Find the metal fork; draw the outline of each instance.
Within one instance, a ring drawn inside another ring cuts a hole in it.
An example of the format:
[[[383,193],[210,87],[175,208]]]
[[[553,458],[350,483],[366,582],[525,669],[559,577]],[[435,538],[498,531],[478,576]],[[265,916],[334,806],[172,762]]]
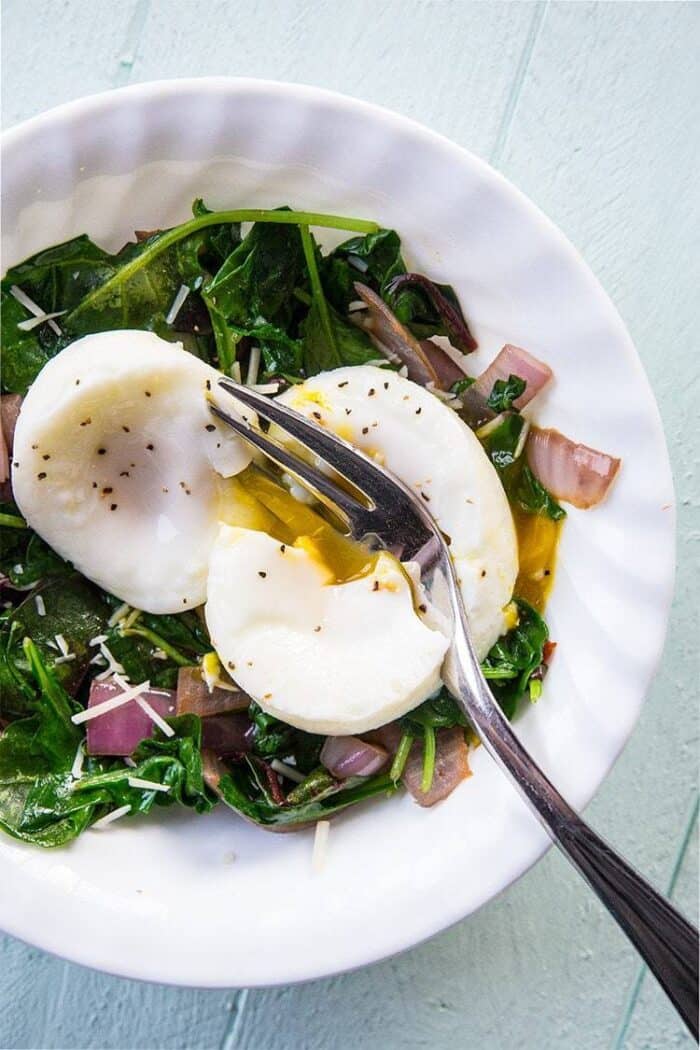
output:
[[[211,412],[317,496],[353,538],[386,548],[403,561],[418,562],[422,581],[432,600],[451,622],[454,635],[441,673],[446,687],[469,719],[485,747],[522,794],[562,853],[568,858],[592,888],[647,963],[696,1039],[698,1035],[698,934],[696,929],[577,815],[528,754],[496,702],[483,675],[471,641],[468,620],[446,542],[426,508],[402,482],[352,446],[296,412],[244,386],[222,378],[217,385],[264,420],[278,428],[328,467],[328,474],[275,439],[274,432],[266,433],[239,406],[230,413],[211,403]],[[333,473],[344,480],[344,487],[333,481]]]

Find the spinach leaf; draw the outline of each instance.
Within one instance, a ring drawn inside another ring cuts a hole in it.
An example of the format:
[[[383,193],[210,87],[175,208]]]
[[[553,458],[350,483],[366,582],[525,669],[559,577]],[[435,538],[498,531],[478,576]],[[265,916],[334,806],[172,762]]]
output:
[[[0,524],[0,572],[7,577],[13,587],[25,589],[45,577],[57,575],[69,575],[74,571],[71,565],[62,559],[35,533],[28,527],[20,528]],[[17,512],[13,504],[2,504],[2,513],[12,515]]]
[[[546,515],[553,520],[559,520],[567,514],[542,485],[529,468],[523,455],[525,420],[518,412],[509,410],[492,422],[498,426],[488,426],[477,433],[485,450],[498,472],[509,500],[527,513]]]
[[[109,615],[109,608],[99,590],[76,572],[68,576],[53,577],[33,590],[0,624],[0,716],[17,717],[35,709],[39,699],[33,669],[23,645],[25,637],[31,637],[37,657],[56,681],[60,688],[71,694],[75,692],[82,681],[94,652],[89,646],[89,640],[101,632]],[[70,652],[76,654],[73,660],[55,663],[62,656],[55,643],[56,634],[62,635]],[[45,615],[39,615],[35,596],[42,596]]]
[[[263,711],[253,700],[248,708],[248,715],[254,727],[254,733],[252,743],[253,753],[265,759],[276,758],[283,759],[289,756],[294,756],[297,768],[306,774],[318,765],[319,757],[324,738],[315,734],[310,734],[294,728]]]
[[[113,275],[115,268],[114,258],[100,248],[86,236],[82,235],[32,256],[8,271],[2,282],[2,310],[1,333],[3,361],[3,390],[23,394],[47,361],[73,338],[66,331],[62,317],[57,322],[62,334],[57,334],[47,323],[27,332],[23,332],[16,326],[32,316],[9,292],[16,285],[47,313],[74,310],[83,297]]]
[[[406,715],[401,721],[403,729],[415,735],[421,735],[424,728],[428,727],[433,729],[444,728],[451,728],[458,725],[468,726],[468,720],[444,686],[437,695],[429,699]]]
[[[546,623],[533,607],[523,600],[515,598],[519,614],[519,623],[495,643],[482,665],[482,669],[496,698],[507,718],[512,718],[518,702],[527,690],[530,678],[543,662],[544,647],[549,635]]]
[[[301,233],[303,248],[311,286],[312,301],[310,311],[301,326],[303,342],[304,368],[308,377],[322,371],[346,365],[358,365],[376,359],[378,352],[365,332],[343,319],[326,300],[321,283],[318,267],[317,250],[312,236],[307,227],[301,227]]]
[[[206,270],[211,274],[215,274],[229,255],[241,242],[241,222],[233,222],[210,227],[202,256],[202,261]],[[202,198],[198,198],[193,202],[192,213],[195,218],[205,215],[213,214],[212,210],[206,207]]]
[[[496,380],[487,399],[488,406],[496,413],[504,412],[512,408],[514,402],[524,393],[526,386],[526,381],[516,375],[510,374],[507,380]]]
[[[381,229],[362,237],[354,237],[337,246],[321,263],[320,272],[324,292],[332,306],[341,313],[346,313],[350,303],[357,299],[354,282],[361,281],[383,296],[392,277],[405,272],[406,267],[402,258],[400,238],[394,230]]]
[[[256,223],[244,239],[223,262],[215,275],[204,284],[203,294],[211,319],[219,356],[220,368],[230,372],[240,335],[234,329],[248,330],[268,326],[287,332],[295,311],[294,289],[303,279],[303,255],[298,229],[290,224]]]
[[[282,377],[301,378],[303,363],[303,348],[301,340],[293,338],[282,329],[265,322],[246,327],[229,324],[228,328],[238,340],[244,337],[251,338],[260,346],[263,360],[263,378]]]
[[[190,666],[212,648],[206,629],[196,613],[192,610],[180,614],[158,615],[141,612],[135,623],[126,628],[119,624],[107,630],[106,645],[117,661],[123,665],[126,676],[133,682],[149,680],[154,687],[176,689],[179,666]]]
[[[276,805],[266,800],[244,764],[230,766],[229,771],[221,777],[218,788],[225,803],[248,819],[261,826],[282,828],[310,824],[322,819],[326,819],[335,813],[365,799],[381,794],[391,794],[396,788],[388,774],[348,781],[336,786],[337,790],[296,804]]]

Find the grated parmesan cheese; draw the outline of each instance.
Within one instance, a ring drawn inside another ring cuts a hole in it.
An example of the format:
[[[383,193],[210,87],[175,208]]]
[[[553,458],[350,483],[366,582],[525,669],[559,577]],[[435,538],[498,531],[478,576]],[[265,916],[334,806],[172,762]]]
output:
[[[165,317],[165,324],[172,325],[176,319],[190,292],[189,286],[183,284],[180,287]]]
[[[142,693],[150,689],[150,682],[148,681],[130,687],[100,703],[77,713],[71,717],[71,721],[76,725],[97,717],[117,708],[134,699],[140,700]]]
[[[274,757],[269,764],[271,768],[282,776],[297,783],[300,783],[305,780],[305,776],[297,769],[290,765]]]
[[[159,648],[154,648],[151,653],[152,658],[160,660],[167,660],[168,658],[167,654],[163,650]]]
[[[161,783],[132,776],[128,776],[128,782],[129,786],[146,790],[152,790],[166,793],[170,791],[170,785],[165,785]]]
[[[124,764],[131,768],[137,768],[137,763],[130,757],[127,756],[123,758]]]
[[[41,595],[35,595],[35,604],[37,612],[40,617],[44,617],[46,614],[46,610],[44,600]]]
[[[249,384],[250,388],[257,393],[266,394],[275,394],[279,391],[280,383],[274,380],[273,382],[260,384]]]
[[[326,820],[321,820],[316,823],[312,857],[312,868],[315,873],[320,873],[325,865],[327,854],[327,848],[330,825],[330,822]]]
[[[56,634],[54,637],[57,646],[62,656],[67,656],[70,651],[66,641],[62,634]]]
[[[41,314],[18,323],[17,328],[24,332],[30,331],[42,324],[50,321],[57,317],[64,315],[67,311],[64,310],[51,313]]]
[[[91,647],[98,646],[107,639],[107,634],[102,634],[96,636],[89,640],[89,646]]]
[[[123,619],[128,615],[131,609],[130,605],[128,603],[124,603],[117,607],[108,620],[106,624],[110,627],[114,627]]]
[[[163,733],[167,737],[171,737],[175,735],[174,731],[168,724],[140,694],[135,697],[137,703],[141,708],[151,719],[154,723]]]
[[[45,311],[40,307],[17,285],[13,285],[10,289],[10,294],[35,317],[46,317]],[[55,320],[51,319],[47,322],[55,334],[60,336],[62,332]]]
[[[404,378],[408,378],[408,369],[406,365],[402,365],[400,369],[398,370],[398,374]]]
[[[54,660],[54,666],[58,666],[72,661],[76,659],[76,653],[67,653],[59,657]]]
[[[242,382],[242,376],[241,372],[240,363],[241,362],[235,361],[232,366],[231,371],[231,375],[234,381],[241,385]]]
[[[128,804],[120,807],[96,821],[90,826],[95,830],[100,830],[129,813],[131,810],[131,806]]]
[[[71,769],[71,775],[74,780],[80,779],[82,775],[83,766],[85,755],[83,743],[82,741],[78,746],[78,747]]]
[[[246,382],[246,386],[251,386],[256,385],[259,371],[261,352],[259,346],[253,346],[250,351]]]

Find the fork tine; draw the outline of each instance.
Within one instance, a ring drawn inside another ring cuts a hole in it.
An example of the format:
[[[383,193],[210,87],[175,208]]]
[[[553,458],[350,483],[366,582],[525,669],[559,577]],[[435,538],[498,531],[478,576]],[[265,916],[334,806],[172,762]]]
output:
[[[329,467],[341,475],[377,507],[386,495],[386,481],[373,462],[368,460],[363,453],[346,442],[293,410],[249,388],[221,378],[217,385],[256,411],[261,417],[278,426],[315,455],[325,460]]]
[[[214,404],[210,403],[210,410],[244,439],[252,444],[280,467],[297,478],[301,483],[312,491],[349,529],[353,534],[361,535],[371,530],[371,511],[365,507],[318,469],[292,453],[283,446],[277,444],[255,427],[224,412]]]

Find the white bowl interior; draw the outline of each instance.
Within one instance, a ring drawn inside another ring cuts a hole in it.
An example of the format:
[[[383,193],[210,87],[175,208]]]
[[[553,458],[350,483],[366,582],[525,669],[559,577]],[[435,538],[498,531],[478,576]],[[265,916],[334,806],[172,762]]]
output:
[[[609,501],[595,511],[569,512],[548,619],[558,650],[541,700],[517,722],[524,742],[573,805],[584,806],[605,776],[632,729],[663,643],[673,572],[673,493],[665,446],[653,397],[623,324],[585,265],[555,228],[507,182],[477,159],[406,119],[317,90],[247,81],[207,80],[145,85],[63,107],[6,134],[3,158],[3,269],[42,248],[83,232],[113,250],[139,229],[166,226],[187,218],[192,200],[201,195],[210,207],[290,205],[374,219],[400,232],[409,264],[455,286],[481,343],[475,370],[506,341],[522,344],[553,366],[557,380],[537,408],[537,420],[623,457],[623,469]],[[222,808],[205,818],[175,812],[86,834],[67,850],[40,853],[4,838],[0,843],[0,923],[7,931],[74,960],[124,975],[206,986],[269,984],[313,977],[363,964],[414,944],[474,910],[518,877],[544,851],[548,839],[481,748],[473,756],[474,776],[441,805],[425,812],[404,796],[366,806],[333,821],[324,872],[311,872],[311,832],[282,836],[261,833]]]

